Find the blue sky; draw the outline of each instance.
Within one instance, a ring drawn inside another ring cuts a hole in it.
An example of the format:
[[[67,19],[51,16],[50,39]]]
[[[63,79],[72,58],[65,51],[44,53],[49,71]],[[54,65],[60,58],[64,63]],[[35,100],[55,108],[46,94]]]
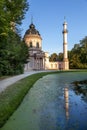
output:
[[[58,53],[63,51],[63,39],[62,32],[63,28],[64,16],[66,17],[66,20],[68,24],[68,32],[69,30],[68,37],[68,50],[71,50],[73,47],[75,43],[79,43],[79,41],[83,39],[86,35],[87,37],[87,0],[28,0],[28,1],[30,5],[29,9],[26,14],[21,27],[22,29],[22,33],[21,31],[22,36],[22,38],[25,32],[29,27],[29,26],[31,23],[31,18],[33,15],[33,22],[36,28],[40,33],[42,37],[42,49],[45,51],[51,53],[49,54],[55,53],[59,54]]]

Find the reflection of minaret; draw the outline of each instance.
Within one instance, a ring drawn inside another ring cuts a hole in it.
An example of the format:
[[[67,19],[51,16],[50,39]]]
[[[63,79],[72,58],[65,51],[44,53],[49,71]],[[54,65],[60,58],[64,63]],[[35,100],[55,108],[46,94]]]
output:
[[[67,87],[65,88],[64,89],[64,93],[65,105],[66,115],[66,119],[69,119],[69,92]]]
[[[68,32],[67,27],[67,23],[68,22],[64,21],[63,26],[63,33],[62,31],[63,35],[63,68],[64,70],[68,70],[69,68],[69,64],[67,50],[67,34]]]

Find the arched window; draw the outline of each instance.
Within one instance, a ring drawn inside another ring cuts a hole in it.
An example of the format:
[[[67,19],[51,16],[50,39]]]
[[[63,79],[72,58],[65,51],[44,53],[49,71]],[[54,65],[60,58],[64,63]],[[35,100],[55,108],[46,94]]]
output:
[[[32,47],[32,42],[30,42],[30,47]]]
[[[39,42],[37,42],[36,45],[37,48],[39,48]]]

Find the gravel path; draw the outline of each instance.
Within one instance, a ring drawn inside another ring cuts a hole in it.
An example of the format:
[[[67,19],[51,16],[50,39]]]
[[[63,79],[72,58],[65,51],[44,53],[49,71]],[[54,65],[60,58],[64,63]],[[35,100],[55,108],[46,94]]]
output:
[[[6,89],[9,85],[13,84],[17,81],[31,75],[36,73],[45,72],[49,72],[49,70],[47,71],[48,70],[44,71],[32,71],[26,72],[23,74],[15,76],[1,80],[0,81],[0,93]]]
[[[17,81],[31,75],[37,73],[42,72],[46,72],[44,71],[29,71],[31,72],[26,72],[23,74],[15,76],[1,80],[0,81],[0,93],[6,89],[9,85],[13,84]]]

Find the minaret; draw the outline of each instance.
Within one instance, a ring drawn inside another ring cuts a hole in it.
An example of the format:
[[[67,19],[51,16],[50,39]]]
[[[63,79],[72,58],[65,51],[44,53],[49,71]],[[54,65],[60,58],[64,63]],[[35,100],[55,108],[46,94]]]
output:
[[[63,70],[69,70],[69,63],[68,59],[67,46],[67,36],[68,32],[67,27],[67,23],[68,22],[64,21],[63,26],[63,33],[62,31],[63,35]]]

